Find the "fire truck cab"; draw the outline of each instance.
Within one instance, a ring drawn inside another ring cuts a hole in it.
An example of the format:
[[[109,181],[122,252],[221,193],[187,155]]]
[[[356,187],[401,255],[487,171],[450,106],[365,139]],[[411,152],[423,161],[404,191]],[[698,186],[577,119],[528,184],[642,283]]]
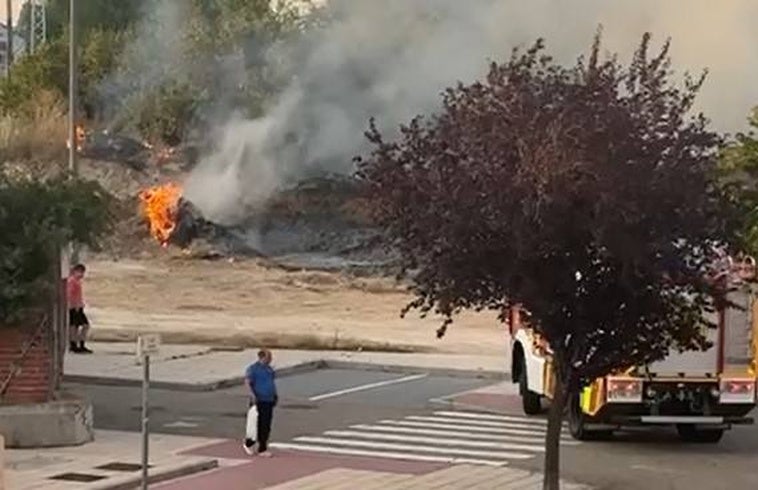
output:
[[[625,370],[623,374],[596,379],[568,400],[567,415],[570,433],[575,439],[588,440],[611,436],[614,431],[626,426],[645,425],[674,425],[682,439],[689,442],[716,443],[722,438],[724,431],[735,425],[754,423],[748,415],[756,407],[758,386],[758,289],[739,281],[738,276],[735,289],[729,293],[729,300],[740,308],[730,307],[713,314],[717,328],[708,331],[712,347],[704,352],[672,352],[662,361]],[[554,389],[551,351],[548,343],[529,327],[528,313],[516,306],[509,311],[507,322],[511,340],[512,365],[511,370],[513,383],[518,384],[524,413],[532,415],[542,412],[544,401],[550,402]],[[744,267],[737,275],[745,278]],[[753,260],[750,264],[754,275],[755,268]]]

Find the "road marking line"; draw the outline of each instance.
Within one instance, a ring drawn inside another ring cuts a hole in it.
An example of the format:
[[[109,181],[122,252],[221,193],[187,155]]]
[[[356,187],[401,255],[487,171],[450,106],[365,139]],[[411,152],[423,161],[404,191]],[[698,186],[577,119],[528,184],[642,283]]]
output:
[[[480,459],[463,458],[439,456],[423,455],[408,453],[364,450],[302,444],[282,443],[271,443],[270,447],[277,449],[292,450],[353,456],[374,457],[403,460],[446,463],[453,464],[464,464],[479,465],[501,467],[509,465],[504,461],[495,461]]]
[[[465,412],[459,411],[435,411],[434,415],[446,417],[458,417],[468,419],[474,419],[498,421],[513,422],[527,422],[542,425],[547,425],[547,420],[539,418],[522,417],[490,414],[486,413]]]
[[[515,459],[520,460],[533,458],[532,454],[514,452],[494,451],[486,451],[452,448],[426,447],[407,444],[389,443],[378,443],[367,441],[359,441],[348,439],[322,437],[302,436],[294,439],[295,442],[311,443],[375,449],[383,449],[405,451],[411,451],[442,454],[479,457],[488,458]]]
[[[424,378],[428,376],[428,373],[408,376],[400,378],[393,379],[367,384],[345,389],[314,396],[309,398],[309,401],[318,401],[348,394],[372,389],[396,384],[408,382]]]
[[[404,419],[415,421],[450,423],[457,425],[461,424],[465,424],[473,426],[493,427],[498,428],[530,429],[539,430],[544,432],[547,428],[541,424],[516,423],[508,422],[501,422],[477,420],[466,420],[464,421],[456,418],[433,416],[408,416]]]
[[[456,425],[428,422],[420,422],[401,420],[402,421],[388,420],[383,420],[379,422],[383,424],[417,427],[457,430],[463,430],[473,432],[498,433],[507,434],[522,435],[545,436],[546,431],[542,430],[515,429],[496,427],[467,426],[461,425]]]
[[[198,423],[190,422],[185,422],[181,420],[174,422],[166,423],[161,426],[164,428],[195,428],[199,426],[199,424]]]
[[[355,429],[367,431],[373,431],[399,433],[417,434],[450,437],[463,437],[469,439],[520,442],[540,444],[544,444],[545,439],[544,435],[526,436],[483,433],[473,433],[462,431],[429,429],[408,427],[360,424],[349,427]],[[569,439],[565,439],[560,443],[571,446],[580,444],[580,442]]]
[[[409,435],[405,434],[391,434],[371,433],[348,430],[330,430],[323,433],[324,436],[347,437],[353,437],[362,439],[366,439],[414,443],[422,443],[435,445],[498,449],[537,452],[545,452],[544,445],[532,444],[523,444],[506,442],[486,441],[478,441],[455,438],[447,438]]]

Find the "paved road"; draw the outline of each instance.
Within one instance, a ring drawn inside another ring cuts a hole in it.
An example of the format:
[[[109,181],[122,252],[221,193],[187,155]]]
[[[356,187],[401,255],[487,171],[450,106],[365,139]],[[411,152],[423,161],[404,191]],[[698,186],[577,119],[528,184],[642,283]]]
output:
[[[407,378],[404,374],[328,369],[283,378],[277,381],[281,400],[276,413],[274,435],[279,440],[286,440],[299,435],[320,433],[325,430],[384,418],[425,412],[434,406],[429,400],[438,397],[486,385],[492,381],[474,379],[432,376],[396,383],[398,379]],[[244,429],[248,400],[246,389],[241,386],[212,392],[190,392],[159,390],[150,390],[152,431],[186,435],[239,439]],[[68,384],[67,390],[86,394],[93,402],[96,428],[114,430],[140,431],[140,388]],[[390,384],[318,400],[309,399],[345,390],[386,382]]]
[[[380,461],[394,462],[396,471],[412,471],[411,467],[397,469],[401,459],[435,466],[451,460],[484,464],[506,463],[514,467],[539,470],[542,464],[542,445],[545,423],[541,418],[526,418],[520,413],[517,396],[513,394],[497,407],[500,414],[486,414],[464,405],[454,409],[429,400],[444,398],[457,402],[470,403],[487,399],[486,387],[493,381],[472,379],[344,370],[323,370],[280,379],[279,385],[283,400],[275,420],[274,436],[280,451],[296,451],[304,469],[311,462],[326,468],[337,463],[328,457],[381,456]],[[681,443],[671,430],[640,431],[618,435],[612,442],[579,444],[565,437],[563,448],[563,475],[571,480],[592,484],[604,489],[687,490],[724,488],[758,489],[758,426],[734,428],[719,445],[689,445]],[[154,391],[150,395],[155,408],[152,417],[153,431],[234,439],[229,442],[198,450],[198,454],[241,460],[245,458],[239,446],[246,404],[244,387],[205,393]],[[98,428],[139,430],[139,390],[134,388],[72,385],[71,389],[85,391],[95,403],[95,423]],[[171,486],[167,488],[208,488],[220,485],[233,489],[229,480],[212,480],[228,474],[223,472],[198,477],[195,486]],[[224,470],[230,472],[249,485],[252,474],[261,475],[260,461]],[[339,465],[376,468],[376,459],[352,459]]]

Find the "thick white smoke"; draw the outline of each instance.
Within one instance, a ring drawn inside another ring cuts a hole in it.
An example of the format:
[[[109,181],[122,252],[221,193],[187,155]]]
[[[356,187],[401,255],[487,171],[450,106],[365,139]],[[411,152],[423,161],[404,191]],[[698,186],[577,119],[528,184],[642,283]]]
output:
[[[645,30],[652,32],[657,46],[669,36],[673,38],[672,55],[677,72],[711,70],[697,107],[711,117],[716,128],[726,131],[743,130],[748,110],[758,103],[758,33],[752,24],[758,16],[758,2],[751,0],[639,0],[632,2],[595,0],[333,0],[328,3],[335,22],[304,40],[305,60],[297,70],[298,75],[266,116],[258,120],[230,119],[219,128],[218,149],[199,164],[186,183],[186,195],[210,218],[226,222],[238,219],[242,210],[259,205],[280,187],[317,171],[350,172],[352,157],[367,149],[363,133],[371,116],[376,118],[380,127],[388,131],[417,114],[433,112],[438,107],[440,90],[459,81],[470,82],[483,74],[489,60],[505,60],[514,46],[530,44],[538,37],[546,37],[549,52],[562,62],[570,63],[587,51],[598,26],[603,24],[604,48],[628,60]]]

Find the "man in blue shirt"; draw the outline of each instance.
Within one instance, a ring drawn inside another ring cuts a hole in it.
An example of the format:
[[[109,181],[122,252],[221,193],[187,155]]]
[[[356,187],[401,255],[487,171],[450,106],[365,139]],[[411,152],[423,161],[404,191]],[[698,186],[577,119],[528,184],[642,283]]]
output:
[[[255,454],[254,445],[258,443],[257,453],[264,458],[272,456],[268,450],[268,443],[273,415],[273,410],[278,401],[278,396],[275,381],[275,372],[271,366],[272,354],[268,349],[261,349],[258,353],[258,361],[248,366],[245,374],[246,384],[249,388],[251,396],[250,406],[255,405],[258,411],[257,432],[257,441],[246,439],[243,446],[247,454],[251,455]]]

